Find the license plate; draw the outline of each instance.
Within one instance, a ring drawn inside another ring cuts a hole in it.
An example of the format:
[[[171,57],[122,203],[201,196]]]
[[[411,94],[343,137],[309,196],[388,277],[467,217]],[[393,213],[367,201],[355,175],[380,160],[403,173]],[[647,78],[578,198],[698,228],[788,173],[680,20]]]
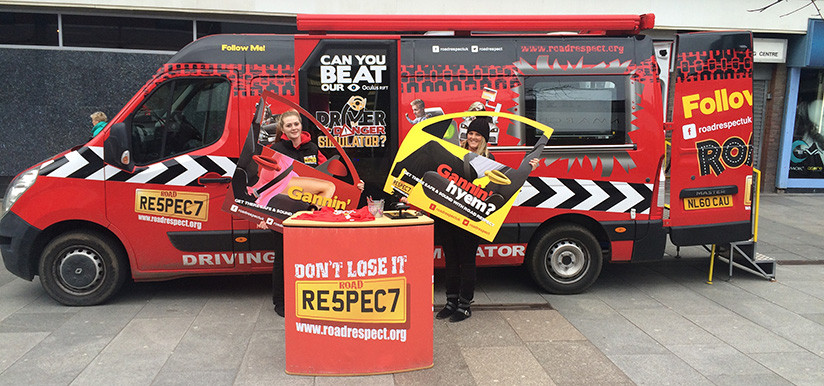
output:
[[[699,197],[694,197],[684,198],[684,206],[685,210],[695,210],[716,208],[731,207],[733,206],[732,201],[732,195],[717,195],[719,196]]]

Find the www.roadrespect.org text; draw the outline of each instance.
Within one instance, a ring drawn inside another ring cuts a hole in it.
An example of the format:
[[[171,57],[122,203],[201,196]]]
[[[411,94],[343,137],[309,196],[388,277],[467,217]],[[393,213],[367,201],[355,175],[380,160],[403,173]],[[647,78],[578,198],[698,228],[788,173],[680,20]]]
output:
[[[551,45],[543,46],[535,45],[521,46],[521,52],[544,53],[592,53],[597,52],[608,53],[616,53],[622,56],[625,47],[620,45],[593,45],[571,44],[564,45]]]
[[[200,230],[202,227],[202,222],[186,220],[187,219],[181,219],[171,218],[159,216],[138,214],[138,220],[169,225],[185,227],[192,228]]]
[[[347,326],[330,326],[296,322],[296,328],[297,332],[319,335],[323,335],[346,338],[356,339],[360,339],[365,341],[374,340],[395,341],[406,342],[407,334],[407,329],[369,328],[351,328]]]

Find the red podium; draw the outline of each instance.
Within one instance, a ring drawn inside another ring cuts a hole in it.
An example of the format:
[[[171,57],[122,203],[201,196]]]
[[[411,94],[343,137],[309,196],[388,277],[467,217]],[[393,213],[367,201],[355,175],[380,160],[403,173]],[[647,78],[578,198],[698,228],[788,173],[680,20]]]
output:
[[[428,368],[433,365],[433,223],[430,218],[392,219],[385,216],[372,221],[343,223],[296,220],[292,217],[284,221],[285,341],[286,372],[290,374],[311,375],[356,375],[390,373]]]

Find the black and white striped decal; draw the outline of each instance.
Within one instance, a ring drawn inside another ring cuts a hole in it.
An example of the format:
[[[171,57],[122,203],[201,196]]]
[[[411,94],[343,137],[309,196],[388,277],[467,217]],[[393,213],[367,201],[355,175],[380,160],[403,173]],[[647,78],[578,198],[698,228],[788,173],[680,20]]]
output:
[[[135,169],[133,173],[129,173],[105,164],[103,160],[103,147],[82,147],[67,154],[53,161],[45,163],[38,173],[43,176],[97,180],[117,181],[131,183],[157,184],[175,186],[198,186],[197,179],[210,172],[214,172],[226,177],[231,177],[236,167],[235,161],[228,157],[214,156],[197,156],[183,155],[145,167]]]
[[[637,214],[645,214],[649,213],[651,203],[653,184],[638,184],[619,182],[550,178],[546,177],[528,177],[514,205],[526,207],[549,208],[598,211],[623,213],[630,212],[633,208]]]

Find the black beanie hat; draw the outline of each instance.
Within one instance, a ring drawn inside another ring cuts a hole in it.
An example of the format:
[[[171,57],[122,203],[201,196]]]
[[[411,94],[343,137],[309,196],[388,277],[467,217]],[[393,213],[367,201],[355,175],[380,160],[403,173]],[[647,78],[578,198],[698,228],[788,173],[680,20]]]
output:
[[[471,131],[475,131],[485,139],[488,144],[489,140],[489,119],[486,117],[477,117],[467,126],[467,133]]]

